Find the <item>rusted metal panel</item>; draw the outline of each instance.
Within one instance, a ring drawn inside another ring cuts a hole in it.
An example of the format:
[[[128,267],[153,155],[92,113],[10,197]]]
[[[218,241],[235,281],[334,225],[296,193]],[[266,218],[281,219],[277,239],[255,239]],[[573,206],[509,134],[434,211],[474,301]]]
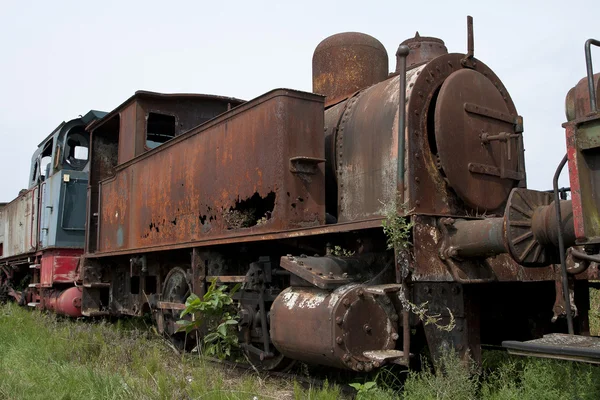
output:
[[[38,224],[38,204],[39,186],[36,186],[30,190],[25,191],[13,201],[5,205],[2,212],[4,219],[4,230],[3,257],[6,258],[19,256],[28,254],[37,250]]]
[[[567,138],[567,151],[573,208],[573,216],[576,237],[579,244],[594,243],[600,243],[600,203],[596,194],[600,185],[600,176],[597,172],[600,161],[600,113],[596,113],[564,124]]]
[[[435,106],[435,141],[440,166],[450,186],[471,209],[485,211],[499,209],[505,202],[512,188],[522,179],[519,168],[520,134],[515,133],[515,125],[516,115],[511,115],[503,96],[489,79],[479,72],[467,68],[451,74],[442,84]]]
[[[227,236],[231,237],[254,233],[266,233],[284,229],[318,226],[324,223],[324,166],[319,162],[323,160],[323,97],[290,90],[275,90],[241,106],[137,158],[118,167],[114,178],[103,181],[100,186],[100,229],[99,252],[178,245],[212,237]],[[291,158],[300,157],[300,161],[317,165],[313,173],[294,173]]]
[[[217,235],[214,237],[210,236],[196,241],[165,245],[152,247],[151,251],[156,251],[188,248],[195,246],[203,246],[203,247],[237,243],[246,243],[275,240],[294,239],[344,232],[353,232],[363,230],[368,230],[381,232],[383,218],[375,218],[358,222],[348,223],[340,223],[329,225],[322,225],[314,227],[308,227],[271,232],[266,233],[262,232],[247,232],[242,235],[234,236]],[[128,249],[105,252],[99,254],[87,253],[85,258],[97,258],[101,257],[128,254],[144,253],[150,250],[146,248],[141,248],[137,249]]]
[[[338,194],[338,221],[343,222],[360,220],[383,215],[385,207],[395,203],[398,190],[397,167],[397,122],[399,90],[398,91],[399,79],[394,77],[371,87],[346,101],[338,126],[326,127],[329,129],[336,129],[335,145]],[[407,88],[421,68],[417,68],[407,73]],[[407,96],[409,98],[411,89],[407,89]],[[337,112],[335,109],[327,113]]]
[[[406,190],[407,208],[417,214],[428,214],[466,216],[486,213],[486,215],[502,215],[504,204],[494,210],[472,209],[466,205],[462,199],[457,196],[441,171],[441,166],[439,162],[434,128],[431,123],[436,107],[438,90],[449,76],[462,68],[461,59],[465,56],[461,54],[448,54],[436,58],[422,67],[413,69],[419,74],[413,82],[407,82],[407,109]],[[517,116],[515,107],[505,87],[492,70],[479,60],[474,59],[472,69],[486,77],[502,97],[510,116]],[[524,166],[524,156],[522,149],[510,157],[519,160],[519,165]],[[467,136],[472,135],[478,136],[480,132],[469,131],[456,133]],[[525,174],[520,181],[515,181],[514,186],[525,186]],[[408,97],[408,92],[412,87],[412,94]],[[455,160],[464,164],[467,160]],[[493,157],[500,157],[499,153]]]
[[[135,142],[137,134],[136,126],[137,104],[138,103],[134,102],[125,107],[120,113],[119,141],[118,158],[118,163],[121,164],[130,160],[135,157]]]

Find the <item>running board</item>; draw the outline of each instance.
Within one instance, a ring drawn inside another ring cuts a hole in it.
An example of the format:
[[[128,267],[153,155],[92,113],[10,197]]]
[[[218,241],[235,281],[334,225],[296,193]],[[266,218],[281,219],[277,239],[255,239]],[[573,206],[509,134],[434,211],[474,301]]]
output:
[[[600,364],[600,337],[594,337],[555,333],[546,335],[542,338],[524,342],[514,341],[506,341],[502,342],[502,346],[507,349],[510,354],[524,356],[547,358],[590,363],[595,364]]]

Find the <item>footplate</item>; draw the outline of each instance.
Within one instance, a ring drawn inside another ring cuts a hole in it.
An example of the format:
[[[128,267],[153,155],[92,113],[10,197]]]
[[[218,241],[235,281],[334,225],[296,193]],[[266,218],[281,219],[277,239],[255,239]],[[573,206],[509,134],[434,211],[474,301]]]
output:
[[[401,365],[408,366],[408,364],[403,352],[398,350],[377,350],[373,351],[367,351],[363,352],[363,355],[370,360],[374,362],[378,366],[383,365],[387,363],[392,364],[397,364]]]
[[[557,359],[590,363],[595,364],[600,364],[600,337],[596,337],[573,335],[555,333],[546,335],[543,338],[524,342],[512,341],[506,341],[502,342],[502,346],[507,349],[510,354],[536,357]]]

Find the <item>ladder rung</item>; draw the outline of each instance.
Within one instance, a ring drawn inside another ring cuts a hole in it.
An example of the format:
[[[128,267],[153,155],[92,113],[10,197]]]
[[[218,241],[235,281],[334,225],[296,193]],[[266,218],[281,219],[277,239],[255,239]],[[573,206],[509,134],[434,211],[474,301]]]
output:
[[[41,265],[39,264],[33,264],[28,267],[31,269],[40,269]]]
[[[88,288],[107,288],[111,286],[111,284],[106,282],[94,282],[92,283],[85,283],[84,282],[83,287]]]
[[[41,303],[37,302],[31,302],[26,305],[29,307],[36,307]]]
[[[27,286],[30,288],[38,288],[40,287],[40,283],[32,283]]]

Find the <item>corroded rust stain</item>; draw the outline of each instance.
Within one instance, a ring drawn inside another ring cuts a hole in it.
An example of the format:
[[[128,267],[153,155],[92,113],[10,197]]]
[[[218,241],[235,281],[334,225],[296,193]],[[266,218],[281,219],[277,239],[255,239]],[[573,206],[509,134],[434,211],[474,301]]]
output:
[[[250,232],[263,232],[300,227],[320,225],[324,223],[324,169],[321,164],[313,175],[293,173],[290,169],[290,158],[299,156],[323,159],[323,97],[315,95],[285,90],[271,92],[187,133],[181,137],[156,149],[151,156],[135,159],[118,170],[113,180],[102,183],[101,210],[108,210],[102,213],[100,252],[191,242],[215,235],[234,236]]]

